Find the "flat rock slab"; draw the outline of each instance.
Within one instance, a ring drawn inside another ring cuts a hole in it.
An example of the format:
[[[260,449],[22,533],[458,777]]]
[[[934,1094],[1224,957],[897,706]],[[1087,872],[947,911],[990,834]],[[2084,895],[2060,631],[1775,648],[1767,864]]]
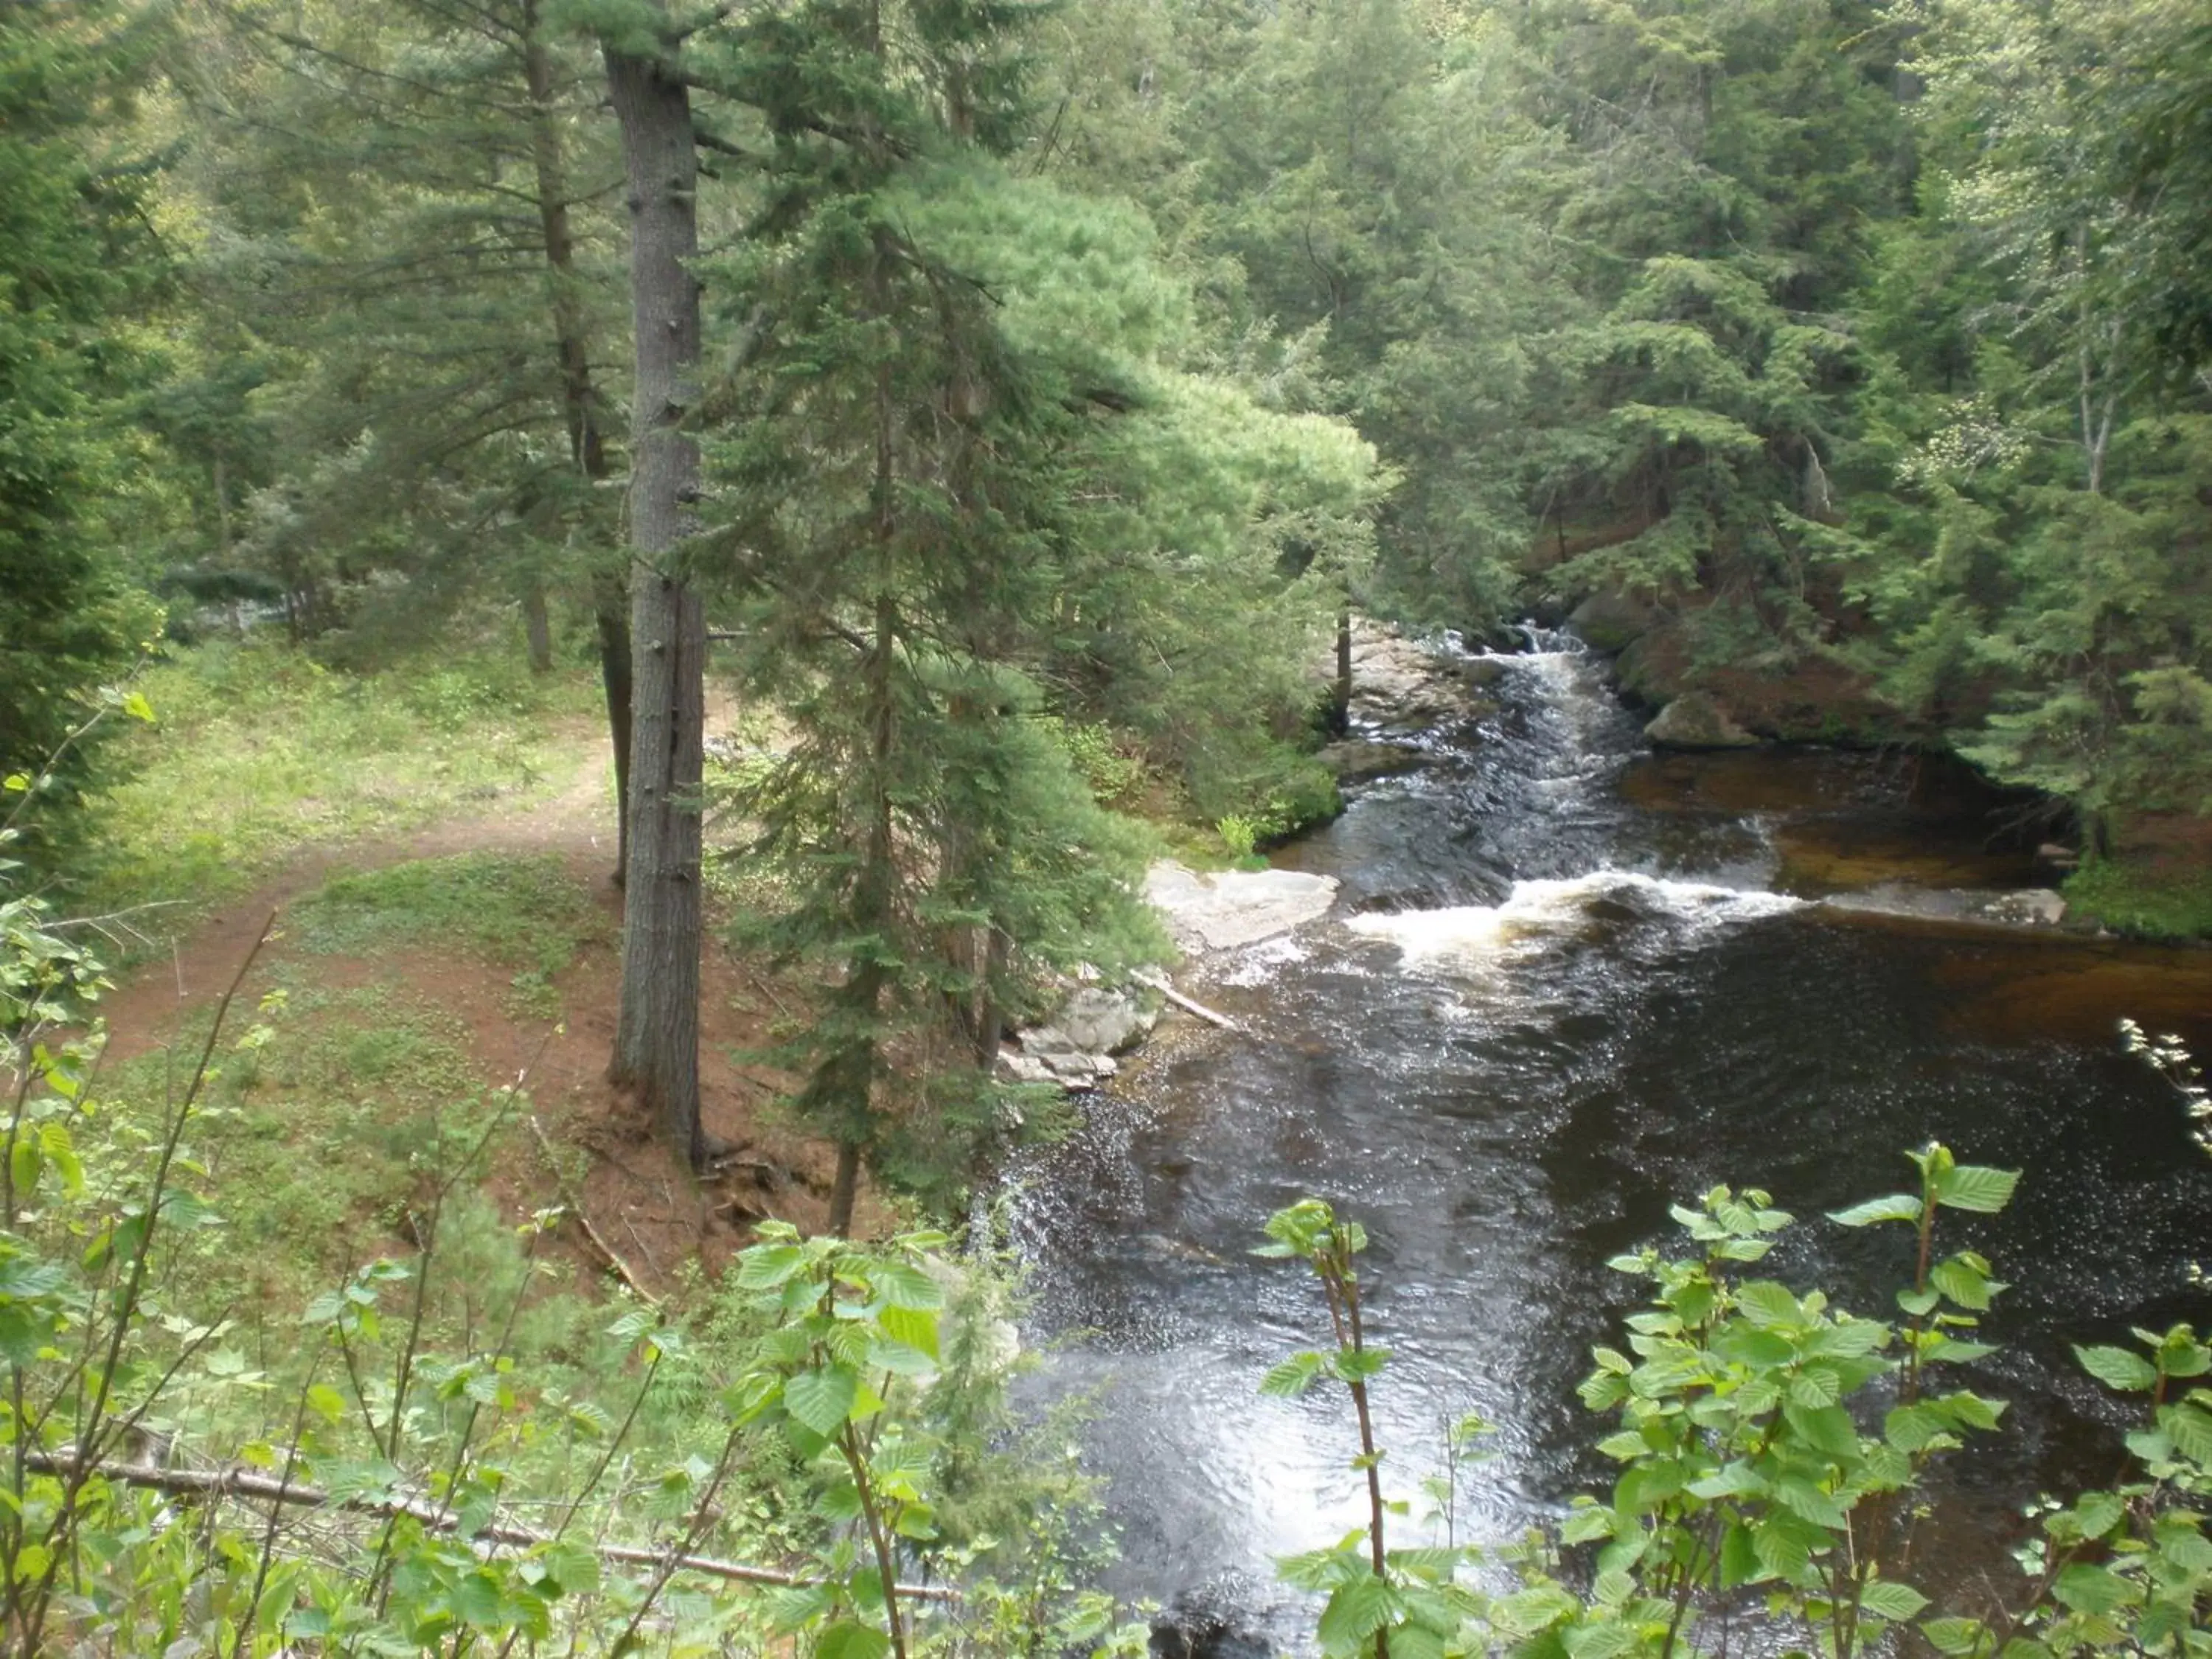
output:
[[[1339,884],[1335,878],[1280,870],[1200,873],[1171,860],[1154,865],[1146,877],[1145,896],[1162,915],[1178,945],[1190,951],[1214,951],[1237,948],[1273,937],[1325,915],[1334,905]]]

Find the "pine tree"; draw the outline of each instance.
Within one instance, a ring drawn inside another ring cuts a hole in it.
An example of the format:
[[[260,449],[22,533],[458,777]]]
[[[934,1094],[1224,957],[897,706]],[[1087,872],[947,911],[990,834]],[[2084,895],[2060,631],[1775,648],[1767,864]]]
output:
[[[133,307],[144,304],[162,279],[164,261],[145,227],[146,170],[100,159],[102,130],[118,127],[113,103],[144,61],[146,20],[120,6],[55,7],[0,4],[0,775],[34,774],[88,712],[83,696],[130,661],[155,620],[152,607],[131,590],[113,544],[131,532],[131,401],[158,374],[159,364],[125,325]]]

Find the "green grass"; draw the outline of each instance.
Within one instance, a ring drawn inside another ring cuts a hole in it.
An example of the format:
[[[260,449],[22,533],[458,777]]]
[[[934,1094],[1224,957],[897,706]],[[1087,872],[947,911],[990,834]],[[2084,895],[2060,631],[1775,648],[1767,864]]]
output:
[[[2071,919],[2087,920],[2124,934],[2162,940],[2193,940],[2212,938],[2212,876],[2196,874],[2185,877],[2164,876],[2126,863],[2105,860],[2086,866],[2063,884]]]
[[[190,1139],[206,1176],[195,1183],[227,1221],[213,1253],[193,1267],[210,1291],[234,1297],[276,1287],[302,1296],[405,1231],[404,1211],[421,1196],[423,1161],[433,1146],[486,1123],[493,1108],[468,1049],[469,1033],[461,1021],[387,984],[325,990],[293,966],[277,975],[284,997],[267,1015],[267,1041],[240,1049],[227,1042],[218,1053],[222,1065]],[[205,1027],[179,1038],[176,1059],[154,1054],[118,1067],[106,1094],[143,1115],[180,1088]]]
[[[91,903],[102,910],[149,903],[182,905],[182,916],[252,888],[302,847],[392,836],[463,813],[526,807],[560,792],[574,777],[574,739],[561,729],[594,710],[592,682],[580,671],[536,678],[514,653],[457,653],[367,675],[327,669],[299,650],[276,642],[213,643],[182,651],[137,682],[159,718],[155,727],[131,732],[118,744],[126,780],[92,803]]]
[[[515,972],[512,983],[526,1013],[557,1018],[550,982],[586,944],[604,936],[606,927],[587,890],[555,854],[513,854],[483,852],[412,862],[337,879],[294,903],[289,913],[289,930],[305,950],[319,954],[361,954],[414,949],[465,950]]]

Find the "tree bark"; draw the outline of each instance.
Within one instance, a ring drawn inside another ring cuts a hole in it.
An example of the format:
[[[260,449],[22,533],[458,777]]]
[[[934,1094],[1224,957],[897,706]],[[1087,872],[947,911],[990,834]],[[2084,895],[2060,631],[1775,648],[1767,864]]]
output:
[[[533,674],[548,674],[553,666],[552,641],[547,598],[543,582],[533,574],[526,580],[520,602],[525,623],[529,667]]]
[[[707,645],[703,605],[682,571],[680,544],[699,490],[700,453],[681,425],[692,400],[701,349],[701,295],[690,264],[697,252],[696,160],[687,88],[666,53],[639,56],[602,44],[610,94],[622,136],[632,225],[631,278],[635,349],[631,501],[631,623],[635,666],[621,999],[611,1079],[632,1090],[694,1168],[703,1157],[698,1072],[703,669]]]
[[[542,33],[538,0],[525,0],[523,9],[523,67],[532,107],[532,149],[543,240],[550,272],[550,304],[561,374],[562,398],[572,462],[590,487],[602,483],[609,475],[599,400],[592,375],[587,322],[575,289],[574,246],[561,135],[554,111],[554,67]],[[620,886],[626,878],[633,675],[631,638],[620,565],[611,549],[607,565],[594,575],[593,595],[603,686],[616,777],[617,845],[613,879]]]

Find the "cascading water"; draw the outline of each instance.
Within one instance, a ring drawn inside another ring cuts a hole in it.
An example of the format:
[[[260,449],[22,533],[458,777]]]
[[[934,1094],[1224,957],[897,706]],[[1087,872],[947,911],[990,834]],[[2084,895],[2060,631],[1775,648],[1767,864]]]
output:
[[[1607,1474],[1572,1388],[1633,1297],[1603,1261],[1667,1233],[1667,1204],[1721,1181],[1763,1186],[1810,1224],[1774,1258],[1779,1273],[1876,1312],[1905,1269],[1884,1240],[1819,1224],[1819,1212],[1898,1184],[1899,1149],[1939,1136],[1975,1159],[2027,1170],[2014,1209],[1964,1232],[2019,1286],[1991,1327],[2008,1348],[1983,1379],[2024,1419],[2003,1443],[1954,1460],[1945,1511],[1989,1520],[2033,1486],[2109,1477],[2108,1406],[2066,1364],[2064,1344],[2206,1313],[2185,1267],[2212,1240],[2212,1169],[2191,1152],[2169,1094],[2107,1038],[2118,1013],[2212,1012],[2207,957],[1869,923],[1775,888],[1783,872],[1770,811],[1743,807],[1745,759],[1659,763],[1579,642],[1534,630],[1528,652],[1502,660],[1492,710],[1466,728],[1428,733],[1432,766],[1376,787],[1281,861],[1340,878],[1334,918],[1203,967],[1202,994],[1237,1014],[1244,1033],[1194,1032],[1161,1044],[1068,1141],[1018,1172],[1016,1237],[1034,1266],[1033,1337],[1059,1342],[1042,1385],[1057,1395],[1096,1391],[1088,1446],[1122,1539],[1115,1587],[1270,1649],[1305,1644],[1311,1607],[1273,1582],[1272,1557],[1329,1542],[1364,1515],[1341,1400],[1261,1401],[1255,1389],[1269,1364],[1321,1340],[1318,1298],[1301,1274],[1246,1255],[1268,1212],[1310,1191],[1367,1225],[1376,1334],[1395,1354],[1376,1398],[1399,1494],[1436,1463],[1445,1425],[1474,1410],[1498,1426],[1452,1504],[1459,1538],[1504,1537]],[[1802,790],[1838,843],[1885,826],[1887,780],[1867,762],[1759,758],[1767,768],[1814,767]]]

